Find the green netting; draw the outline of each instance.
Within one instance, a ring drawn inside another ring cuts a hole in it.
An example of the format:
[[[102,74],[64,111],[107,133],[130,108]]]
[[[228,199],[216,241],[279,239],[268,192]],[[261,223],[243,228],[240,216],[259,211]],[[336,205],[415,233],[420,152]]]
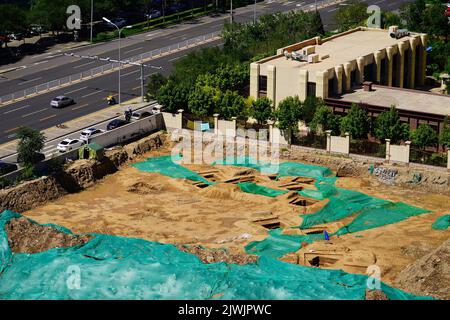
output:
[[[269,230],[268,237],[261,241],[255,241],[248,244],[245,248],[247,253],[274,258],[279,258],[290,252],[294,252],[298,251],[301,247],[302,242],[312,243],[319,240],[324,240],[324,234],[306,235],[288,235],[282,234],[282,229]]]
[[[253,183],[249,182],[244,182],[246,183],[239,183],[237,184],[241,190],[242,191],[248,193],[266,196],[269,197],[275,197],[288,193],[288,191],[278,190],[270,188]]]
[[[400,202],[398,203],[388,202],[378,206],[374,206],[370,208],[365,209],[350,223],[336,232],[336,235],[342,235],[348,233],[352,233],[370,229],[380,227],[382,226],[399,222],[414,216],[430,212],[430,211],[420,208],[412,206]]]
[[[36,254],[15,254],[10,251],[4,226],[9,220],[20,215],[5,210],[0,216],[0,299],[202,299],[254,299],[364,299],[367,285],[367,276],[361,275],[349,274],[339,270],[324,270],[285,263],[268,257],[261,257],[257,263],[243,266],[223,263],[204,264],[195,256],[178,250],[175,246],[135,239],[96,234],[87,244],[65,249],[54,249]],[[388,286],[382,283],[381,288],[390,299],[426,299],[426,297],[418,297]]]
[[[449,228],[450,226],[450,214],[439,217],[432,225],[432,228],[436,230],[445,230]]]
[[[280,177],[289,176],[299,176],[313,178],[319,181],[325,181],[332,184],[336,179],[330,169],[326,167],[290,162],[284,162],[277,164],[272,164],[268,162],[263,162],[247,156],[240,156],[238,157],[229,157],[222,160],[215,161],[212,165],[228,165],[252,168],[257,170],[264,174],[276,174]]]
[[[157,172],[172,178],[178,178],[190,180],[195,181],[199,181],[203,182],[207,184],[212,184],[201,176],[194,172],[178,164],[173,161],[171,156],[162,156],[160,157],[149,158],[145,161],[134,164],[132,166],[142,171],[147,172]],[[177,157],[179,158],[173,159],[176,161],[181,160],[181,157]]]
[[[324,189],[327,194],[334,194],[329,197],[329,202],[320,210],[313,214],[306,215],[302,215],[303,220],[300,229],[307,229],[315,225],[337,221],[350,216],[363,210],[363,209],[388,203],[388,201],[371,197],[362,193],[350,190],[339,188],[329,185],[318,186],[319,192]],[[305,192],[300,192],[301,194],[306,196]]]

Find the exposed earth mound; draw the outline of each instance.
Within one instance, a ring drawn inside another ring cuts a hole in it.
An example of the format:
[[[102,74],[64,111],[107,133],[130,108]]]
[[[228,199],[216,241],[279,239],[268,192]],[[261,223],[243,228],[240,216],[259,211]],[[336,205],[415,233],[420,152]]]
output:
[[[193,254],[199,257],[202,262],[209,264],[211,263],[226,262],[224,263],[243,265],[257,262],[258,258],[256,255],[250,255],[238,252],[231,252],[235,250],[214,249],[210,250],[204,248],[200,246],[178,246],[178,249],[185,252]]]
[[[5,227],[8,237],[9,246],[14,253],[28,253],[30,254],[43,252],[55,248],[66,248],[85,244],[93,237],[85,235],[73,235],[62,232],[53,227],[37,225],[28,219],[21,217],[22,218],[12,219]]]
[[[430,295],[440,299],[450,299],[450,239],[449,239],[433,251],[419,259],[415,262],[404,269],[399,275],[396,280],[396,282],[401,289],[409,292]]]

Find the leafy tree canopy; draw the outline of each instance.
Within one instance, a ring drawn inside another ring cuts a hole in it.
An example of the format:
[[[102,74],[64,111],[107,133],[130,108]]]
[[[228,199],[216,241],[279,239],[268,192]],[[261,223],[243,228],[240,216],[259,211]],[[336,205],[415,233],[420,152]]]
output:
[[[278,106],[274,113],[274,117],[277,122],[277,127],[282,130],[289,130],[293,133],[297,131],[298,127],[298,122],[301,118],[302,105],[300,99],[299,101],[298,95],[294,97],[288,97],[281,101]]]
[[[389,111],[384,112],[380,114],[377,118],[375,122],[375,136],[381,140],[390,139],[392,143],[397,143],[403,140],[407,140],[409,137],[409,124],[401,124],[400,118],[396,109],[395,106],[392,106]]]
[[[431,146],[435,146],[437,145],[439,140],[436,131],[428,125],[426,124],[420,124],[417,129],[413,131],[411,135],[412,137],[412,142],[413,144],[421,149],[425,149],[427,147]]]
[[[329,107],[323,104],[318,107],[310,124],[311,130],[316,133],[323,133],[324,131],[331,130],[333,135],[339,135],[340,131],[340,125],[341,117],[335,115]]]
[[[250,111],[250,116],[257,120],[258,124],[263,125],[267,123],[267,121],[272,119],[273,117],[272,102],[269,98],[265,97],[260,97],[262,98],[259,98],[253,102]]]
[[[370,124],[371,122],[370,117],[366,111],[357,104],[352,104],[351,108],[346,116],[342,118],[341,127],[341,131],[350,133],[351,137],[358,139],[366,139],[368,134],[370,130]]]
[[[41,152],[44,146],[46,138],[40,131],[27,127],[22,127],[18,128],[17,137],[19,141],[17,146],[18,160],[19,163],[25,166],[31,166],[39,162],[39,158],[37,157],[37,153]]]

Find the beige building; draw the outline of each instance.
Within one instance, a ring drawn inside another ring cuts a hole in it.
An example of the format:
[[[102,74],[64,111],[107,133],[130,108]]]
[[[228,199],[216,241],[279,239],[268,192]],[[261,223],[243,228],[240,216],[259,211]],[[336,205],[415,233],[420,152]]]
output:
[[[402,34],[398,33],[402,31],[392,27],[388,30],[361,27],[324,39],[318,37],[311,39],[279,49],[276,55],[251,64],[250,70],[250,95],[254,97],[268,96],[277,106],[280,101],[289,96],[299,96],[302,101],[309,96],[326,98],[343,94],[351,91],[352,87],[359,86],[365,81],[370,81],[376,84],[387,86],[412,89],[424,84],[425,79],[427,35],[407,32]],[[399,37],[391,36],[392,32],[396,32]]]

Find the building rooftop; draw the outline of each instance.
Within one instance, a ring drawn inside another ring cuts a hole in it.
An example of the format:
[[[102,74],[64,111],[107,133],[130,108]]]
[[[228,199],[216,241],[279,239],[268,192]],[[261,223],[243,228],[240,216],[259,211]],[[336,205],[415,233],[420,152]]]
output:
[[[373,86],[373,91],[368,92],[362,89],[355,89],[354,92],[344,94],[336,99],[358,103],[362,103],[390,108],[391,105],[395,105],[397,109],[415,112],[426,113],[442,116],[450,115],[450,96],[423,92],[416,90],[402,89],[389,87]]]
[[[313,63],[301,62],[289,59],[283,56],[276,56],[261,61],[261,65],[273,65],[281,68],[300,69],[305,69],[311,72],[328,70],[338,65],[357,59],[357,58],[369,55],[378,50],[380,50],[413,38],[417,34],[411,33],[411,36],[406,36],[399,39],[391,38],[387,30],[373,29],[365,29],[361,28],[352,32],[331,37],[330,40],[323,39],[324,43],[315,46],[315,53],[321,57],[329,55],[329,57],[317,63]],[[289,47],[286,48],[289,52]]]

